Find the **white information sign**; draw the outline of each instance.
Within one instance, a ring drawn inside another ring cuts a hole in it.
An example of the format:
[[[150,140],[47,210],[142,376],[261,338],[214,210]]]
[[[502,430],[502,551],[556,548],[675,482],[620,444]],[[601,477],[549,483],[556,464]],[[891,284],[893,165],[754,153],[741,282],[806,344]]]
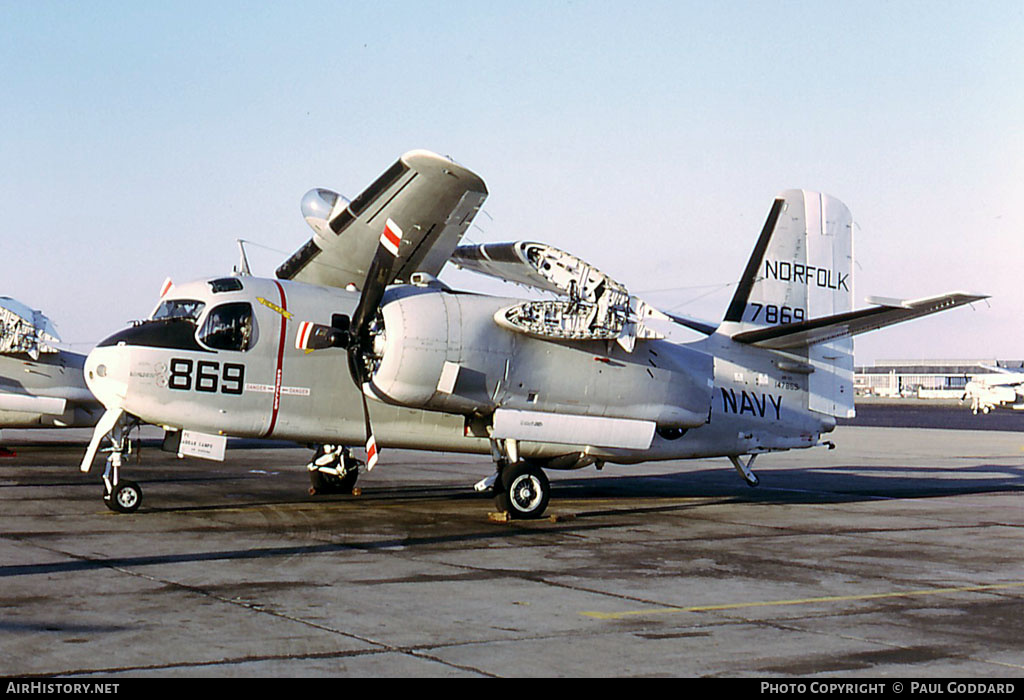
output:
[[[227,437],[186,430],[182,432],[180,445],[178,451],[179,456],[191,456],[218,461],[224,461]]]

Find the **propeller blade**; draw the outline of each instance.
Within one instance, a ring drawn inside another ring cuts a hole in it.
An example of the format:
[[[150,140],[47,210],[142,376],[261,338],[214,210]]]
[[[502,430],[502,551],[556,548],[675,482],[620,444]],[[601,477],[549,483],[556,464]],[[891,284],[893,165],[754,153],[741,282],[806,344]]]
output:
[[[397,226],[393,220],[389,218],[386,222],[385,227],[380,238],[380,244],[384,246],[396,259],[399,255],[399,249],[403,234],[401,228]]]
[[[303,321],[299,325],[297,331],[295,345],[296,349],[309,350],[316,349],[310,347],[310,338],[316,325],[311,322]]]
[[[359,301],[353,313],[348,333],[348,357],[350,373],[355,384],[359,388],[362,402],[367,441],[366,445],[368,470],[372,470],[380,457],[371,425],[364,387],[368,380],[364,355],[364,345],[368,341],[369,327],[375,316],[386,289],[395,279],[401,241],[403,233],[401,228],[389,217],[379,240],[379,245],[369,268]],[[306,334],[314,335],[315,329]]]
[[[367,467],[368,471],[372,471],[378,460],[379,456],[379,451],[376,445],[375,437],[373,434],[369,416],[368,406],[365,391],[362,390],[362,385],[360,385],[362,402],[367,440],[366,444],[367,462]]]
[[[113,409],[108,409],[98,421],[86,453],[84,457],[80,468],[83,473],[89,472],[96,453],[102,440],[115,426],[124,413],[124,408],[115,408]]]
[[[298,326],[296,334],[295,348],[308,352],[333,347],[346,347],[348,339],[346,331],[333,327],[302,320]]]
[[[367,463],[367,470],[372,471],[378,460],[379,453],[377,449],[374,436],[372,434],[366,443]]]
[[[360,299],[352,317],[352,327],[356,338],[362,338],[374,316],[387,286],[394,281],[395,271],[395,263],[398,258],[399,245],[402,238],[402,231],[393,220],[388,219],[380,239],[380,243],[370,266]]]

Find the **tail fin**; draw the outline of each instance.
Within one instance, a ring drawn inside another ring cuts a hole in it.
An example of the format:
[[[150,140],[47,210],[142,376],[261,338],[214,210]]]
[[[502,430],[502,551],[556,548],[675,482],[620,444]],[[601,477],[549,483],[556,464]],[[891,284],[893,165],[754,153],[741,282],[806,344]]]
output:
[[[777,325],[799,322],[852,310],[853,287],[852,216],[844,203],[827,195],[801,190],[786,190],[776,198],[724,318],[729,335]]]
[[[800,190],[787,190],[777,196],[718,332],[734,337],[743,333],[845,313],[852,310],[853,290],[852,214],[842,202],[825,194]],[[845,337],[787,351],[800,355],[813,369],[808,379],[808,408],[828,415],[845,417],[853,415],[853,341]]]

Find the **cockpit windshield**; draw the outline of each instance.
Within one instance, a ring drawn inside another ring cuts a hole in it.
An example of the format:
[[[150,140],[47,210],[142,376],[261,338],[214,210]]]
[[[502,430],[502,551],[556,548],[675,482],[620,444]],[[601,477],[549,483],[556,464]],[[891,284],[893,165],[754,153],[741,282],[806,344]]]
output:
[[[151,320],[161,320],[180,319],[189,320],[193,322],[197,321],[201,313],[205,306],[204,302],[196,300],[180,299],[171,299],[163,301],[152,315]]]
[[[200,341],[208,347],[220,350],[246,351],[253,346],[255,339],[255,332],[252,308],[248,302],[234,302],[223,304],[213,308],[208,315],[198,336]]]

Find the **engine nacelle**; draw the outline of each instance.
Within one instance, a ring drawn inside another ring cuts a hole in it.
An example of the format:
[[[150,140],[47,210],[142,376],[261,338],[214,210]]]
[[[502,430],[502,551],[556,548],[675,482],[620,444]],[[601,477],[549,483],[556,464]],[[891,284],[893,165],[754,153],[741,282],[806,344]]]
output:
[[[697,427],[706,421],[711,398],[712,357],[704,353],[661,341],[649,341],[629,354],[613,342],[555,342],[500,327],[494,320],[495,312],[516,300],[422,290],[385,304],[382,309],[386,337],[380,362],[371,380],[374,391],[386,401],[418,408],[454,413],[486,415],[498,408],[653,421],[662,427]]]
[[[515,345],[513,334],[503,332],[493,323],[487,310],[494,308],[493,299],[423,291],[385,304],[382,311],[386,339],[379,364],[372,378],[373,389],[387,401],[418,408],[463,414],[488,413],[496,407],[495,391],[504,379]]]

